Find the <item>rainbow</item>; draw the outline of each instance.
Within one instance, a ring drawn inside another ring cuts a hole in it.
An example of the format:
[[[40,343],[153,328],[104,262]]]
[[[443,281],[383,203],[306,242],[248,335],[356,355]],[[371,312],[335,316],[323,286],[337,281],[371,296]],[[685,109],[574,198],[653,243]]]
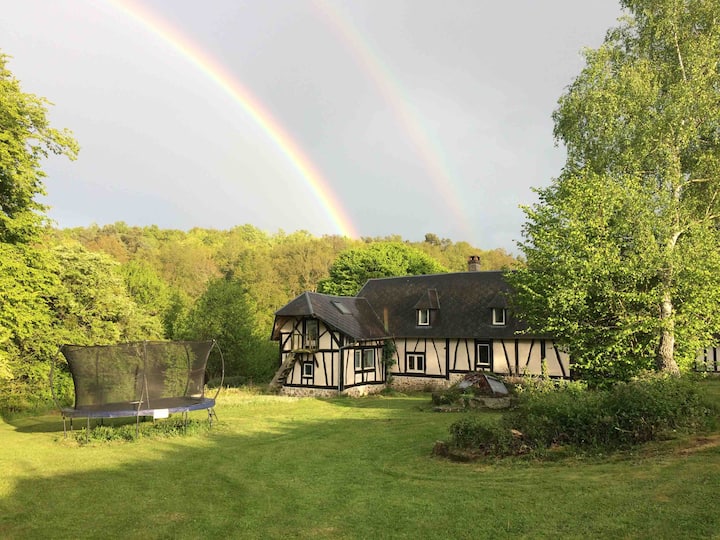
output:
[[[472,215],[464,206],[449,172],[447,163],[441,158],[442,152],[437,150],[423,126],[418,116],[411,108],[403,97],[403,93],[399,84],[349,19],[341,14],[337,6],[326,0],[316,0],[312,3],[317,7],[317,11],[337,37],[345,46],[367,77],[372,81],[412,143],[423,161],[437,192],[455,220],[457,226],[471,239],[472,229],[466,216]]]
[[[290,161],[309,187],[313,194],[341,235],[358,239],[359,234],[329,184],[307,156],[284,128],[252,93],[239,82],[228,70],[206,53],[195,43],[155,13],[131,0],[109,0],[109,4],[118,11],[138,22],[145,28],[162,39],[195,66],[235,100],[277,146]]]

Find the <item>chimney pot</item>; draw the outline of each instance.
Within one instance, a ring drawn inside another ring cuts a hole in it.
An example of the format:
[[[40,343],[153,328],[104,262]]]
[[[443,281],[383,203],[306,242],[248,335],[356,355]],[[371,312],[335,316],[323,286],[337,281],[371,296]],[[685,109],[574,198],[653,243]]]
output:
[[[476,272],[481,270],[480,259],[481,258],[477,255],[471,255],[468,259],[468,271],[471,272]]]

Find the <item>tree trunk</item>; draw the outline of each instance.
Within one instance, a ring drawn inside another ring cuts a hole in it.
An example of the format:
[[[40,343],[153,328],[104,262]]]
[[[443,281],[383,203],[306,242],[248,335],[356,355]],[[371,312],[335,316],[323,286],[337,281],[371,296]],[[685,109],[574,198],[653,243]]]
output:
[[[674,358],[674,348],[675,344],[674,323],[673,307],[670,295],[666,293],[661,304],[660,317],[662,325],[662,330],[656,356],[656,367],[658,371],[674,375],[679,375],[679,368]]]

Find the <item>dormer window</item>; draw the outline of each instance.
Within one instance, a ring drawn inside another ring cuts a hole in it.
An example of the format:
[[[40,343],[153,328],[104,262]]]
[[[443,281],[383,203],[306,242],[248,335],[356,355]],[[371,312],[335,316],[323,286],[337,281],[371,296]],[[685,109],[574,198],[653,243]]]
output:
[[[434,322],[438,322],[437,314],[439,313],[440,305],[439,296],[436,289],[427,289],[420,297],[413,307],[416,312],[416,322],[417,326],[431,326],[431,311],[434,311],[433,318]]]
[[[502,308],[492,308],[492,324],[496,326],[502,326],[506,325],[506,309]]]

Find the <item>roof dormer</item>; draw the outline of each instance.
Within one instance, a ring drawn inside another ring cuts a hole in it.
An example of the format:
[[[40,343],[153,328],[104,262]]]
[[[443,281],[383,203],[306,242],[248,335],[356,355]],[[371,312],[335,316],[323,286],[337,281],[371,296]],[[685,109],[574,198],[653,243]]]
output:
[[[437,321],[437,316],[440,306],[438,293],[436,289],[428,289],[423,293],[414,306],[416,317],[416,326],[432,326],[433,322]]]

